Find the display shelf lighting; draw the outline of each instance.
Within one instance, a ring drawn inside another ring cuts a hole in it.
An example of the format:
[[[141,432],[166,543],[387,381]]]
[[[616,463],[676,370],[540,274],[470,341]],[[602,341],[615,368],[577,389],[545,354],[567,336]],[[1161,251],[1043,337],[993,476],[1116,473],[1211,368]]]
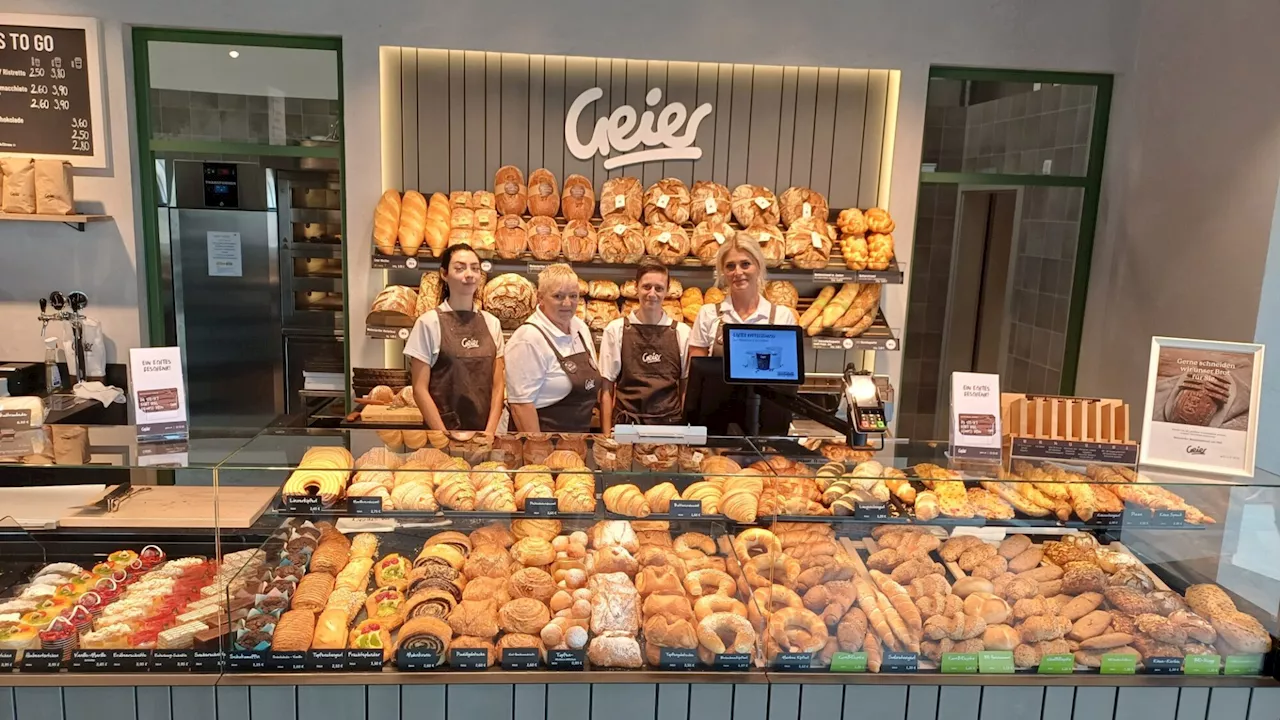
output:
[[[234,50],[230,50],[228,54],[231,58],[235,59],[239,57],[240,55],[239,51],[232,49]]]

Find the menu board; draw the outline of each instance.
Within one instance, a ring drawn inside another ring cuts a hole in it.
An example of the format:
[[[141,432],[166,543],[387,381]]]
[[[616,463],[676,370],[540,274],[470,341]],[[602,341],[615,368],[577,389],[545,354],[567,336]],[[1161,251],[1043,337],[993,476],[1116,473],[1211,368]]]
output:
[[[100,77],[96,20],[86,18],[0,15],[0,154],[7,155],[64,159],[79,167],[105,167],[105,153],[102,144]]]

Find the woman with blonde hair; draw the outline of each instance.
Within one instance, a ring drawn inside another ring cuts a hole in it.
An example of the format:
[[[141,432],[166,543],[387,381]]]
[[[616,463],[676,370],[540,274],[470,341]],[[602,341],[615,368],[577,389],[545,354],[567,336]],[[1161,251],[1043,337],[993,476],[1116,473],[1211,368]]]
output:
[[[753,409],[743,400],[744,393],[723,383],[723,324],[775,325],[798,325],[798,318],[791,308],[772,304],[761,295],[767,276],[763,254],[757,241],[746,232],[738,231],[722,245],[715,258],[716,286],[725,290],[727,298],[723,302],[703,305],[696,317],[689,341],[689,376],[687,396],[685,401],[686,419],[690,424],[705,425],[711,435],[725,435],[731,432],[730,426],[736,424],[741,432],[746,430]],[[763,435],[787,434],[791,419],[790,413],[772,405],[762,405],[759,409],[759,432]]]
[[[546,267],[538,276],[538,308],[528,320],[513,332],[505,348],[506,390],[511,419],[519,432],[585,432],[589,430],[602,382],[596,359],[596,351],[587,324],[575,316],[580,297],[578,277],[568,264],[558,263]]]

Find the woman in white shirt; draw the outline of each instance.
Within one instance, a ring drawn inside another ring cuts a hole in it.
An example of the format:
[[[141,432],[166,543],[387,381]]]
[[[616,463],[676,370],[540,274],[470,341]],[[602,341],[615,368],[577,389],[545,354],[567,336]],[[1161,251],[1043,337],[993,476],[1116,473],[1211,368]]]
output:
[[[576,316],[580,293],[577,274],[567,264],[559,263],[548,266],[538,275],[538,292],[539,306],[536,312],[512,334],[506,349],[507,398],[512,420],[519,432],[589,432],[602,381],[597,366],[595,349],[588,326]]]
[[[716,285],[727,290],[728,296],[722,303],[703,305],[696,318],[689,342],[689,381],[688,420],[694,424],[705,424],[712,435],[724,435],[730,433],[730,425],[736,424],[745,431],[747,414],[752,410],[743,400],[742,393],[722,382],[723,366],[701,358],[723,356],[723,335],[720,328],[725,324],[773,325],[797,325],[799,320],[792,308],[771,304],[761,293],[767,277],[763,254],[754,238],[740,231],[722,245],[716,256]],[[785,434],[790,424],[790,413],[767,403],[762,403],[759,415],[760,434]]]
[[[690,330],[686,324],[674,322],[662,307],[669,283],[669,270],[663,265],[647,264],[638,268],[636,275],[638,308],[626,317],[613,320],[605,327],[600,352],[601,372],[605,380],[601,406],[602,430],[608,436],[614,424],[636,424],[669,425],[682,423],[682,396],[686,365],[685,360]]]
[[[482,276],[479,257],[469,245],[457,244],[447,248],[442,255],[440,271],[443,280],[442,303],[418,318],[406,343],[404,354],[411,358],[411,373],[414,399],[428,427],[435,430],[460,430],[496,432],[501,415],[504,392],[504,344],[500,321],[490,313],[473,310],[475,296]]]

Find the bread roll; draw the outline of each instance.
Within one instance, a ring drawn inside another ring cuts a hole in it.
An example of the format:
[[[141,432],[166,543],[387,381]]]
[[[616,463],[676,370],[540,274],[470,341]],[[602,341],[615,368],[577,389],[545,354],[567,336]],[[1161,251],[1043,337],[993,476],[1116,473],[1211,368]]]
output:
[[[693,223],[700,224],[710,219],[726,220],[730,218],[732,210],[730,193],[727,187],[714,181],[700,180],[694,183],[690,191],[691,201],[690,218]]]
[[[497,228],[494,233],[495,237],[495,253],[502,259],[516,259],[527,250],[528,242],[526,226],[522,218],[515,214],[508,214],[499,219]]]
[[[494,178],[495,209],[500,213],[506,215],[521,215],[525,212],[527,203],[527,189],[522,171],[514,165],[506,165],[496,171]]]
[[[451,211],[450,220],[450,225],[451,229],[471,229],[475,227],[475,212],[471,208],[463,207],[456,207]]]
[[[646,227],[644,232],[646,252],[660,262],[667,265],[676,265],[689,254],[690,242],[689,237],[679,225],[667,222],[662,222]]]
[[[471,234],[471,238],[469,243],[477,255],[481,259],[487,259],[491,258],[495,255],[496,243],[496,238],[495,234],[492,230],[484,229],[474,229]]]
[[[607,263],[622,264],[634,264],[640,261],[645,252],[644,229],[638,221],[625,214],[619,213],[612,213],[605,216],[600,223],[597,238],[598,249],[602,260]]]
[[[373,239],[375,247],[379,253],[386,255],[394,254],[399,226],[402,203],[400,195],[396,190],[387,190],[380,199],[375,209]]]
[[[496,199],[494,193],[482,190],[472,192],[472,197],[471,208],[475,210],[495,210]]]
[[[548,169],[540,168],[531,173],[528,180],[528,187],[527,202],[529,214],[554,217],[559,210],[560,200],[555,177]]]
[[[529,249],[536,259],[546,261],[558,259],[560,255],[562,244],[562,239],[557,223],[553,217],[539,215],[532,218],[528,221],[527,226]]]
[[[562,213],[566,220],[578,220],[588,224],[595,213],[595,197],[591,181],[579,174],[572,174],[565,179],[563,187],[561,206]]]
[[[602,216],[616,213],[637,221],[642,217],[644,188],[636,177],[624,176],[606,180],[602,188],[600,198],[600,209]]]
[[[586,220],[574,219],[567,222],[562,235],[562,249],[567,260],[580,263],[590,262],[595,256],[597,247],[597,234],[595,228]],[[567,189],[566,196],[570,193]]]
[[[449,195],[449,203],[451,209],[468,208],[472,208],[472,193],[469,191],[461,190],[459,191],[452,191]]]
[[[680,225],[688,221],[690,216],[690,194],[683,182],[676,178],[664,178],[650,186],[646,191],[644,201],[644,220],[650,226],[666,222]]]

